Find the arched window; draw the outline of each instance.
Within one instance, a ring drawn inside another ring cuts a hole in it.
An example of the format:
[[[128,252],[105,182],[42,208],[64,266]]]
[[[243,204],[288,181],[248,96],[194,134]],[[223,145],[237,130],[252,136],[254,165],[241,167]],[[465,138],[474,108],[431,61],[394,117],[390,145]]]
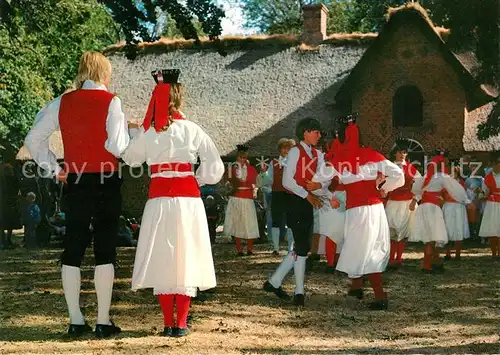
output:
[[[418,127],[423,125],[423,99],[420,90],[415,86],[408,85],[398,88],[393,98],[393,127]]]

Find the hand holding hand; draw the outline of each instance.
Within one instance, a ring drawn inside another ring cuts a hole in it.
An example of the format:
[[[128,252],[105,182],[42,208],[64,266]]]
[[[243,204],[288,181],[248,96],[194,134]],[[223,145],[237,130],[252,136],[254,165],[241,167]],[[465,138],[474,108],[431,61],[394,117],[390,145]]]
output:
[[[410,204],[409,206],[409,210],[412,211],[414,211],[416,207],[416,202],[418,202],[414,199],[413,199]]]
[[[65,171],[61,171],[56,175],[56,179],[63,183],[67,183],[67,173]]]

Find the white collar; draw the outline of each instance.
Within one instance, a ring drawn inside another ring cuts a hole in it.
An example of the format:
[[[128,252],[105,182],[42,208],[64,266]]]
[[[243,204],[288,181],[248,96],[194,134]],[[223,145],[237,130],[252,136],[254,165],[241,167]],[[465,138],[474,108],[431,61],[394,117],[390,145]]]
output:
[[[105,85],[100,83],[96,83],[95,81],[91,80],[87,80],[83,83],[82,88],[82,89],[87,90],[103,90],[107,91],[107,89]]]
[[[300,143],[303,147],[309,151],[312,151],[312,147],[308,145],[302,141],[300,141]]]

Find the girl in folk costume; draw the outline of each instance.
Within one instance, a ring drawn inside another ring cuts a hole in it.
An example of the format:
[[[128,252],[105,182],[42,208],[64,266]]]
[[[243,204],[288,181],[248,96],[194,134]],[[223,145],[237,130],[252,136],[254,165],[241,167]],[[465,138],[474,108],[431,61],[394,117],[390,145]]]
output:
[[[300,143],[289,151],[283,173],[283,185],[290,193],[286,196],[287,220],[294,236],[294,250],[287,255],[274,273],[264,285],[264,291],[272,292],[282,299],[290,298],[281,287],[283,280],[293,267],[296,285],[294,295],[294,303],[298,306],[304,306],[304,282],[307,256],[309,252],[313,223],[313,209],[322,207],[320,199],[305,189],[307,181],[311,180],[317,169],[323,165],[322,155],[312,146],[316,145],[321,136],[319,122],[312,118],[307,118],[300,121],[296,128],[296,135],[300,139]]]
[[[295,146],[295,141],[292,139],[283,138],[278,141],[278,147],[280,156],[272,161],[267,171],[268,178],[272,185],[271,205],[272,223],[272,233],[273,255],[279,255],[279,246],[280,236],[283,236],[284,232],[286,233],[288,244],[288,252],[293,251],[293,234],[291,229],[287,228],[286,217],[287,198],[288,192],[284,187],[282,182],[284,166],[286,162],[286,158],[291,148]]]
[[[443,247],[448,241],[448,237],[443,213],[441,208],[444,200],[444,191],[446,191],[453,199],[459,203],[469,204],[470,202],[464,189],[457,181],[447,174],[446,161],[446,157],[447,153],[443,150],[439,150],[428,166],[424,177],[415,181],[412,190],[420,204],[415,216],[414,225],[409,238],[409,242],[423,242],[425,245],[422,271],[428,273],[435,273],[443,270],[437,247]],[[414,209],[417,202],[412,202],[409,209]]]
[[[467,214],[467,209],[463,203],[458,203],[446,190],[444,193],[444,198],[443,213],[449,242],[455,242],[456,260],[460,260],[462,245],[462,240],[466,239],[470,237],[469,226]],[[459,160],[452,163],[452,178],[459,182],[467,196],[465,181],[461,178]],[[449,244],[446,249],[446,253],[445,260],[451,260],[451,247]]]
[[[228,178],[232,186],[232,195],[229,199],[225,217],[223,233],[227,236],[234,236],[238,256],[244,255],[241,243],[241,239],[247,240],[247,255],[253,255],[253,240],[259,238],[259,229],[254,199],[254,187],[258,175],[257,171],[248,161],[248,148],[242,145],[238,145],[237,157],[235,165],[229,169]]]
[[[327,261],[326,273],[333,273],[341,251],[344,237],[345,217],[345,208],[346,198],[344,186],[338,178],[334,178],[326,190],[328,192],[323,195],[328,199],[328,203],[324,203],[322,208],[318,210],[318,219],[317,232],[322,236],[319,250],[320,254],[324,250]],[[331,161],[336,152],[338,152],[341,146],[338,136],[333,142],[328,152],[325,156],[325,161]]]
[[[206,214],[200,194],[199,185],[216,184],[224,175],[224,165],[212,140],[198,125],[183,118],[179,111],[184,99],[183,86],[177,82],[180,70],[165,70],[155,74],[156,85],[142,126],[122,156],[123,160],[131,166],[142,166],[145,161],[150,167],[152,175],[149,190],[149,199],[145,206],[133,271],[132,289],[153,288],[163,311],[165,336],[183,336],[188,333],[187,320],[191,297],[197,296],[197,289],[202,291],[216,286],[216,281]],[[192,169],[199,157],[200,164],[195,173]],[[174,323],[174,303],[176,307],[177,318]]]
[[[351,179],[340,178],[346,191],[346,216],[344,242],[337,266],[337,270],[347,273],[351,280],[351,284],[348,295],[359,299],[363,298],[363,276],[367,275],[375,294],[375,301],[370,305],[370,309],[377,310],[384,310],[388,308],[388,297],[382,286],[382,273],[385,269],[389,260],[390,242],[390,232],[383,204],[382,197],[404,184],[404,173],[399,167],[374,150],[359,145],[359,133],[353,114],[343,119],[339,135],[339,140],[342,145],[338,153],[334,155],[331,164],[338,171],[346,171],[354,174]],[[385,181],[379,191],[380,176],[385,176]],[[319,180],[323,177],[314,177]]]
[[[408,147],[409,143],[407,139],[398,139],[396,142],[395,155],[395,164],[399,166],[403,171],[405,176],[405,184],[387,195],[386,213],[391,235],[391,246],[389,264],[389,268],[398,268],[402,266],[402,257],[405,245],[410,233],[413,223],[415,210],[409,210],[412,203],[416,206],[416,200],[414,203],[414,195],[412,192],[412,186],[415,178],[420,178],[421,176],[417,170],[407,159]]]
[[[500,258],[500,174],[500,152],[496,151],[492,156],[493,169],[486,175],[483,184],[483,190],[486,196],[486,202],[480,229],[479,236],[484,238],[488,238],[493,258]]]

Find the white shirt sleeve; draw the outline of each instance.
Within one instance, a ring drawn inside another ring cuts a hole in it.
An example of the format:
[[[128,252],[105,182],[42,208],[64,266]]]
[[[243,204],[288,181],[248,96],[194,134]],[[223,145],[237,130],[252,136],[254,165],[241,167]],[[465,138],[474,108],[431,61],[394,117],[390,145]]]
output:
[[[200,164],[196,172],[195,176],[200,186],[205,184],[212,185],[217,184],[222,178],[225,170],[223,162],[217,149],[212,140],[205,132],[201,131],[200,134],[201,141],[198,147],[198,153],[200,161]]]
[[[141,126],[138,132],[130,142],[127,148],[122,152],[121,157],[126,164],[132,167],[138,167],[145,163],[147,158],[146,143],[146,134]]]
[[[471,202],[467,195],[466,191],[463,187],[459,182],[448,175],[442,175],[442,182],[443,186],[451,196],[455,200],[460,203],[467,204],[471,203]]]
[[[36,116],[34,124],[30,131],[29,131],[25,140],[25,144],[35,162],[42,168],[56,175],[62,170],[59,166],[55,155],[49,148],[49,139],[52,133],[60,129],[59,124],[59,112],[61,100],[61,97],[58,97],[41,109]]]
[[[422,198],[423,191],[424,177],[420,175],[419,177],[415,176],[413,185],[412,186],[412,192],[414,196],[415,200],[420,201]]]
[[[297,163],[299,158],[299,150],[297,147],[293,147],[288,153],[286,163],[284,167],[282,182],[283,185],[286,189],[303,198],[307,198],[308,194],[307,190],[297,184],[294,177],[296,172]]]
[[[403,170],[398,166],[389,160],[385,160],[377,163],[378,171],[383,174],[386,178],[385,184],[383,185],[381,189],[386,192],[390,192],[404,185],[405,183],[405,179]]]
[[[105,143],[105,149],[116,157],[120,157],[123,152],[127,147],[130,140],[128,132],[128,124],[123,113],[120,99],[115,96],[110,103],[108,110],[108,114],[106,122],[107,139]]]

